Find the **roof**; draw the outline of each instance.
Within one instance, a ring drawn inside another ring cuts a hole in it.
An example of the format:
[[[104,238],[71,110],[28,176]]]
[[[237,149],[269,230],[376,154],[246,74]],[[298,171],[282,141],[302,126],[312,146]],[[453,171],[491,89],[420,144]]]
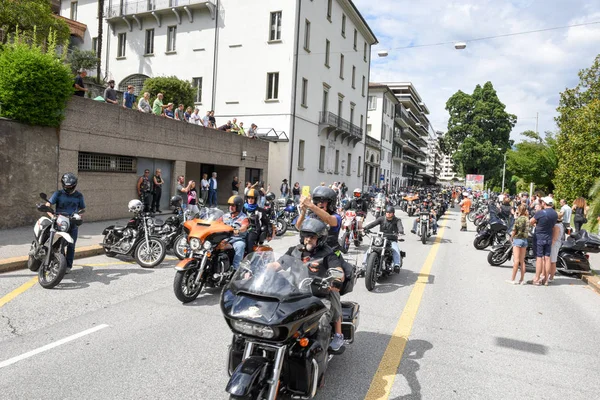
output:
[[[87,30],[87,26],[84,24],[74,20],[58,15],[53,15],[54,17],[63,21],[68,25],[71,35],[76,36],[83,40],[85,35],[85,31]]]
[[[340,2],[347,2],[351,7],[366,29],[370,35],[371,37],[370,45],[374,45],[379,43],[378,40],[368,24],[358,9],[355,5],[352,0],[340,0]]]
[[[390,88],[390,87],[384,84],[373,82],[369,82],[369,90],[374,89],[380,89],[385,92],[389,92],[394,100],[394,101],[397,105],[400,101],[399,100]]]

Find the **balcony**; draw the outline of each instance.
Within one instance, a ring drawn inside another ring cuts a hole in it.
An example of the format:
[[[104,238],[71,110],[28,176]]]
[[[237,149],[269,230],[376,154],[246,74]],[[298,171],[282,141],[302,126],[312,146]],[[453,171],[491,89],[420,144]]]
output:
[[[367,135],[365,141],[366,145],[376,148],[381,148],[380,141]]]
[[[182,18],[186,16],[191,24],[193,22],[194,10],[208,10],[213,21],[216,17],[217,8],[213,1],[209,0],[145,0],[134,2],[126,1],[121,4],[114,5],[106,9],[106,21],[113,27],[116,22],[124,21],[131,32],[132,28],[132,22],[135,22],[140,30],[142,29],[142,20],[147,17],[153,17],[161,27],[161,16],[168,14],[175,14],[178,24],[181,24]]]
[[[338,137],[341,137],[341,142],[343,143],[345,139],[348,139],[348,146],[351,142],[355,148],[355,145],[362,140],[363,130],[359,127],[331,112],[320,112],[319,117],[319,132],[325,129],[327,133],[327,139],[332,133],[336,136],[334,138],[336,141]]]
[[[406,109],[402,104],[397,104],[396,106],[395,119],[396,123],[403,127],[409,127],[408,122],[410,118]]]

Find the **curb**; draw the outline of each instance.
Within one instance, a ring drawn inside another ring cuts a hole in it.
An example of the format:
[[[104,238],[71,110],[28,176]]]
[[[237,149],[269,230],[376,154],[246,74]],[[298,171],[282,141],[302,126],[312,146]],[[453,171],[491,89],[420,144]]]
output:
[[[594,274],[590,275],[582,275],[582,281],[586,282],[590,287],[598,293],[600,294],[600,276],[596,275],[597,274]]]
[[[24,269],[28,268],[27,267],[28,256],[22,256],[20,257],[14,257],[5,259],[0,261],[0,273]],[[77,259],[89,257],[105,253],[103,247],[96,245],[91,246],[87,246],[81,247],[76,249],[74,258]]]

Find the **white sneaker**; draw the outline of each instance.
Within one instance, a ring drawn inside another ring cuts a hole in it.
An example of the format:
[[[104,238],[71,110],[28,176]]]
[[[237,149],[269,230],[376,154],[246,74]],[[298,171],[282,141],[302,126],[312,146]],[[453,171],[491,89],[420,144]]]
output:
[[[338,334],[336,333],[333,338],[331,342],[329,347],[334,351],[338,351],[343,346],[344,342],[344,338],[343,334]]]
[[[516,281],[510,280],[506,280],[507,283],[514,285],[518,284],[518,282]]]

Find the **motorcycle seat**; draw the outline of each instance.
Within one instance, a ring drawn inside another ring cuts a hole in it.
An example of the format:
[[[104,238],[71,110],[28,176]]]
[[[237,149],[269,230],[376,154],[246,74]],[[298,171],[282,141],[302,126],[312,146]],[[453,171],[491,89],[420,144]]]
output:
[[[113,229],[114,231],[119,232],[120,232],[127,228],[124,226],[114,226]]]

